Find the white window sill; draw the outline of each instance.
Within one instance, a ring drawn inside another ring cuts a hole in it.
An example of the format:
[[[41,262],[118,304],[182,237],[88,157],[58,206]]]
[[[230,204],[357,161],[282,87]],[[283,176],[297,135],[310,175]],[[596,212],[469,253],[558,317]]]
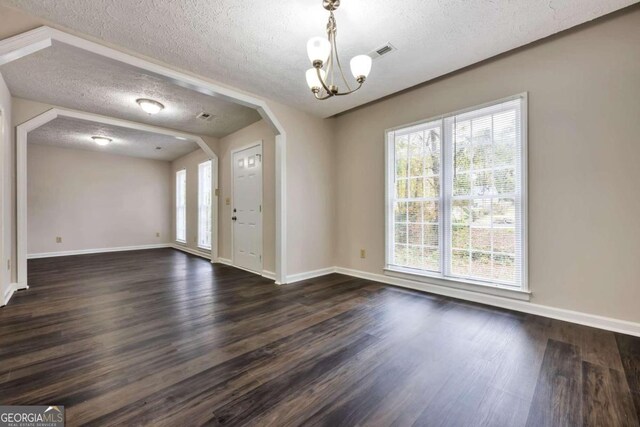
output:
[[[211,247],[206,247],[198,246],[198,250],[204,252],[211,252]]]
[[[448,278],[438,275],[418,274],[414,271],[393,266],[388,266],[383,270],[386,275],[416,282],[421,282],[427,284],[486,294],[525,301],[530,301],[531,292],[503,285],[479,282]]]
[[[182,240],[176,240],[175,242],[182,245],[186,245],[186,241]]]

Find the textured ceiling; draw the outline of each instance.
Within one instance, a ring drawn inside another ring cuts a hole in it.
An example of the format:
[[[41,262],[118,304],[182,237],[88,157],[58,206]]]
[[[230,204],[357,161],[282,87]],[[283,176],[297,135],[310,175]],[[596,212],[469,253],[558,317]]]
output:
[[[174,137],[160,134],[77,119],[59,117],[32,131],[28,135],[28,143],[103,152],[111,154],[128,156],[158,160],[171,161],[196,150],[200,147],[193,141],[181,140]],[[107,146],[100,146],[91,139],[92,136],[103,136],[113,139]],[[155,147],[161,147],[160,151]]]
[[[183,88],[158,77],[148,75],[133,67],[83,50],[55,42],[53,46],[4,65],[0,69],[13,96],[37,101],[73,109],[175,129],[194,134],[223,137],[261,119],[256,110]],[[155,115],[148,115],[134,102],[139,98],[152,98],[165,105],[165,109]],[[196,115],[203,111],[216,115],[211,121],[196,120]]]
[[[365,87],[356,94],[322,102],[314,100],[305,83],[304,72],[309,66],[304,45],[309,37],[323,34],[327,17],[320,0],[287,0],[274,2],[251,0],[93,0],[0,0],[2,4],[14,6],[62,26],[91,35],[196,73],[323,116],[331,115],[442,75],[593,19],[637,2],[632,0],[344,0],[336,15],[338,26],[338,43],[345,60],[358,53],[367,53],[387,42],[394,44],[399,50],[374,62],[372,73]]]

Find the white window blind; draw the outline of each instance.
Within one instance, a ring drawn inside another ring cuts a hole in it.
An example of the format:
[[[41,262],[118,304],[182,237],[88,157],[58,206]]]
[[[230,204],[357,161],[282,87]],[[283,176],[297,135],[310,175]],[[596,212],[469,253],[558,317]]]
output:
[[[211,246],[212,214],[212,162],[209,160],[198,165],[198,247],[210,250]]]
[[[394,168],[395,182],[393,190],[393,249],[392,264],[405,267],[441,273],[441,183],[441,121],[436,121],[394,132],[395,152],[395,164]]]
[[[176,172],[176,241],[184,243],[186,242],[186,170],[180,170]]]
[[[387,267],[401,271],[449,279],[522,288],[525,282],[524,251],[523,183],[524,179],[523,98],[517,97],[510,100],[446,116],[421,124],[388,132],[387,194],[388,200],[387,225]]]

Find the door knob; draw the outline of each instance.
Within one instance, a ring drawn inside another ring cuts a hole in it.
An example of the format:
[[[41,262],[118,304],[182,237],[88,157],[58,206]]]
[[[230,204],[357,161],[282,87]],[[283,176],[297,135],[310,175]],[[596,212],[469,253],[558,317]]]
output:
[[[231,219],[234,221],[238,220],[237,219],[236,215],[235,217],[234,215]]]

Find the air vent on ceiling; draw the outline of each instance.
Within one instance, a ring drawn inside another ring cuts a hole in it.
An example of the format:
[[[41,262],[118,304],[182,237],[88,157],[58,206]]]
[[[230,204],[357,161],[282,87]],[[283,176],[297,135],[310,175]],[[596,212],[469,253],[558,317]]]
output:
[[[370,52],[369,55],[373,60],[377,59],[394,51],[397,50],[391,43],[386,43],[386,44]]]
[[[197,117],[195,118],[205,121],[211,121],[215,116],[212,114],[205,112],[201,112],[195,116]]]

